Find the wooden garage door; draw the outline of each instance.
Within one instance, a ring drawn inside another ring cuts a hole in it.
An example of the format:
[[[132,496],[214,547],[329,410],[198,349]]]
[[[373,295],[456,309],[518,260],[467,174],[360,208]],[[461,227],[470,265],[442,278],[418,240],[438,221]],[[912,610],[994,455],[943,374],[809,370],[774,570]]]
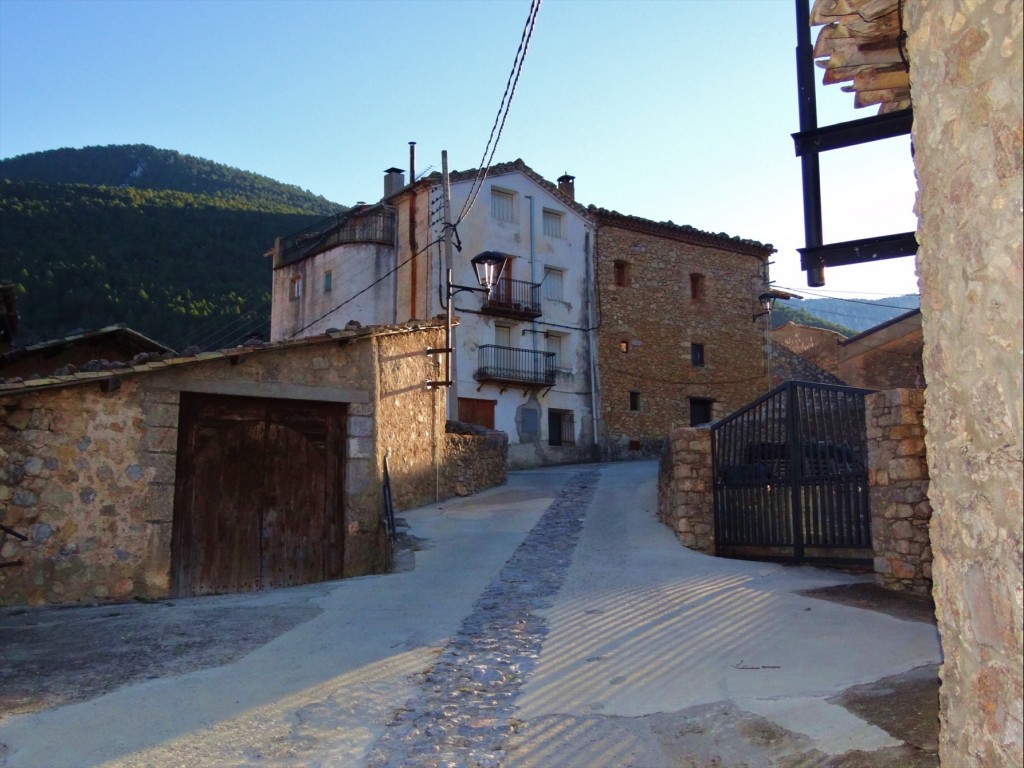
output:
[[[178,595],[226,593],[314,582],[341,577],[344,543],[342,476],[344,405],[183,393],[181,401],[172,557],[173,591]]]

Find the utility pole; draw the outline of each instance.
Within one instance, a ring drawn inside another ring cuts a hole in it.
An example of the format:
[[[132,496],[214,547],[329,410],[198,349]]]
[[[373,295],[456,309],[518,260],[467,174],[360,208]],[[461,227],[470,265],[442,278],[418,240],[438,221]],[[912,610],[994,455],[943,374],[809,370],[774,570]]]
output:
[[[444,229],[443,237],[444,243],[445,269],[448,286],[453,282],[453,276],[452,236],[453,228],[451,217],[451,195],[447,151],[442,149],[442,177]],[[448,306],[446,310],[448,319],[447,325],[448,331],[446,342],[448,349],[448,378],[450,382],[447,395],[447,413],[448,419],[457,419],[458,412],[457,373],[457,358],[455,350],[455,334],[451,320],[453,309],[452,305],[453,297],[451,290],[446,290]]]

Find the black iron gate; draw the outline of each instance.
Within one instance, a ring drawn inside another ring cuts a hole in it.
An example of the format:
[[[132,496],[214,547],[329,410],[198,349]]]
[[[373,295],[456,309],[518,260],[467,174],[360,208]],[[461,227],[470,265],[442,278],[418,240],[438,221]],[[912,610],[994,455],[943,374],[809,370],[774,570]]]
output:
[[[712,427],[716,553],[722,556],[770,560],[870,563],[872,555],[868,494],[864,396],[874,390],[793,381],[780,386]]]

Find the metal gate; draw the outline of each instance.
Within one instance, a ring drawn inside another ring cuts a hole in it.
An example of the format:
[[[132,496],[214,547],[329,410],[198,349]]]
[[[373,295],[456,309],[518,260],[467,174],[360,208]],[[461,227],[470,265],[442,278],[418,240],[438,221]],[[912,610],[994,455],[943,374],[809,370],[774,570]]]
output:
[[[874,390],[792,381],[778,387],[712,427],[716,555],[800,562],[811,561],[869,564],[872,558],[868,486],[864,396]]]

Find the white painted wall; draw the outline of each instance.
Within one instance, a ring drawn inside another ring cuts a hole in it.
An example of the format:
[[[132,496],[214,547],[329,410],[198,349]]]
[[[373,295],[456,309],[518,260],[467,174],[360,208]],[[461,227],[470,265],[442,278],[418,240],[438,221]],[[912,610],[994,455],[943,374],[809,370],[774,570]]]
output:
[[[497,251],[512,257],[512,279],[543,283],[546,269],[561,270],[562,294],[560,300],[541,288],[543,315],[535,321],[478,314],[484,295],[460,292],[453,302],[459,323],[454,333],[454,395],[495,401],[495,427],[509,434],[511,467],[516,467],[590,459],[594,433],[590,342],[587,327],[592,288],[588,281],[592,226],[584,216],[525,173],[517,170],[487,178],[470,212],[457,228],[462,251],[453,251],[453,282],[462,285],[478,286],[470,259],[484,251]],[[433,317],[444,312],[441,298],[445,277],[440,186],[423,185],[389,199],[398,215],[395,246],[359,244],[341,246],[274,271],[271,335],[273,340],[317,334],[355,319],[363,325],[386,324]],[[547,351],[545,332],[560,334],[563,361],[554,387],[547,391],[477,383],[478,346],[495,343],[495,324],[509,327],[509,346]],[[553,408],[574,413],[575,448],[549,446],[548,411]],[[492,216],[491,187],[513,194],[513,222],[500,221]],[[537,407],[539,431],[536,439],[521,440],[520,410],[525,404]],[[452,183],[452,219],[457,220],[470,193],[471,181]],[[544,210],[561,215],[560,236],[544,234]],[[300,276],[303,282],[303,296],[291,299],[291,281]],[[324,291],[323,275],[332,272],[331,291]],[[412,266],[413,240],[421,252]],[[415,199],[416,222],[411,226],[413,194]]]

